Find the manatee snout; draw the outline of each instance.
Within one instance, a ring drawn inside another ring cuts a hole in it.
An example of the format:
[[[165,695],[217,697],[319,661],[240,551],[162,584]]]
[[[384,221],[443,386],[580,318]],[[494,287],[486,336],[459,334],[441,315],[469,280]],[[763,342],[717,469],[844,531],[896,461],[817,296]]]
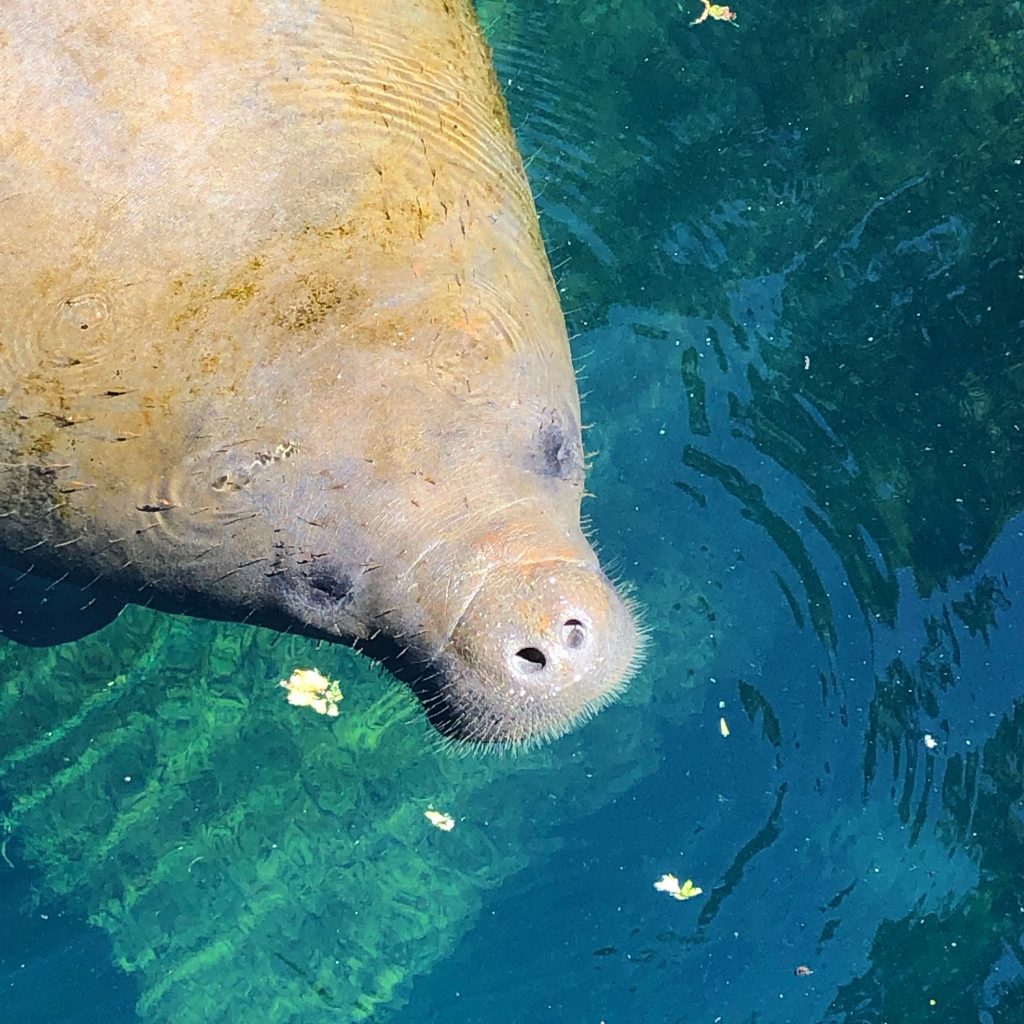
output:
[[[433,724],[445,735],[465,741],[513,746],[529,745],[558,737],[614,699],[625,685],[638,662],[642,643],[630,607],[596,563],[549,560],[500,565],[487,572],[436,658],[437,675],[430,694],[421,694]]]

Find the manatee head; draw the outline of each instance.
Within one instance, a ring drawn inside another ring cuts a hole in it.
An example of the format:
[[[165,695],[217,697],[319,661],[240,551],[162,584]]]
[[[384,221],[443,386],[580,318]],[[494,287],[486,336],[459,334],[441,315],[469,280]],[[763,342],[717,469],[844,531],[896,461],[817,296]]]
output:
[[[533,411],[511,400],[472,408],[437,397],[427,406],[410,386],[402,401],[382,402],[379,424],[346,424],[346,430],[367,432],[359,444],[373,459],[346,472],[335,464],[321,498],[311,498],[309,476],[280,491],[318,509],[315,531],[294,548],[305,554],[274,580],[287,589],[286,608],[302,630],[348,640],[412,688],[437,731],[453,741],[499,747],[531,746],[562,735],[617,698],[638,666],[644,641],[631,602],[607,576],[579,524],[584,489],[584,458],[574,391],[558,405],[551,397]],[[334,553],[309,556],[318,535],[334,541]],[[295,510],[281,510],[280,520],[297,519]],[[396,427],[407,432],[395,441]]]

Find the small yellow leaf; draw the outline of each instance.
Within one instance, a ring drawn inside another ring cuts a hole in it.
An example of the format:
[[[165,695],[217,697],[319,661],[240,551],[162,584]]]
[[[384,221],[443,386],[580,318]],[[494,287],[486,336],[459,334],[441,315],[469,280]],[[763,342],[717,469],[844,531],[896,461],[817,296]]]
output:
[[[674,894],[677,899],[684,900],[698,896],[703,893],[703,889],[695,885],[691,879],[687,879],[682,885],[678,893]]]
[[[703,889],[695,885],[690,878],[681,884],[675,875],[666,873],[654,883],[654,889],[667,893],[678,900],[688,900],[703,893]]]

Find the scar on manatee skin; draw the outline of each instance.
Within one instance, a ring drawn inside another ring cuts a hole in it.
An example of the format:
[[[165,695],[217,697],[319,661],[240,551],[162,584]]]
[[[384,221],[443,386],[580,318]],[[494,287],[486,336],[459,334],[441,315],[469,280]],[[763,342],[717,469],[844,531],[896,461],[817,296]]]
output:
[[[216,491],[236,491],[250,485],[255,477],[252,475],[264,467],[284,461],[290,458],[300,450],[299,446],[292,442],[281,442],[271,451],[257,451],[252,462],[237,473],[223,473],[212,480],[210,486]],[[239,442],[220,448],[217,454],[224,454],[231,447],[236,447]]]
[[[218,491],[237,491],[242,489],[250,484],[252,479],[251,475],[245,472],[233,476],[227,473],[221,474],[211,481],[210,485],[213,490]]]

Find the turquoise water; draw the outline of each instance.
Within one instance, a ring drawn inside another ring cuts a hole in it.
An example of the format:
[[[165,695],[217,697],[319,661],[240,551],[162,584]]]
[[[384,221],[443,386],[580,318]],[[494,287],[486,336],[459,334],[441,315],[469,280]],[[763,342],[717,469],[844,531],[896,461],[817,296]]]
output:
[[[256,631],[172,620],[133,609],[100,636],[50,653],[0,647],[0,805],[9,834],[0,863],[0,1018],[27,1023],[329,1021],[623,1024],[1024,1023],[1024,323],[1024,13],[1019,3],[828,3],[778,8],[736,0],[737,22],[691,25],[700,3],[480,3],[539,204],[580,364],[594,497],[586,507],[605,559],[634,584],[652,635],[648,664],[626,699],[565,740],[511,762],[454,758],[438,750],[411,699],[344,653]],[[343,714],[334,724],[284,713],[276,680],[308,662],[343,680]],[[653,888],[665,872],[704,889],[683,902]],[[434,832],[421,818],[431,804],[459,819],[452,833]]]

